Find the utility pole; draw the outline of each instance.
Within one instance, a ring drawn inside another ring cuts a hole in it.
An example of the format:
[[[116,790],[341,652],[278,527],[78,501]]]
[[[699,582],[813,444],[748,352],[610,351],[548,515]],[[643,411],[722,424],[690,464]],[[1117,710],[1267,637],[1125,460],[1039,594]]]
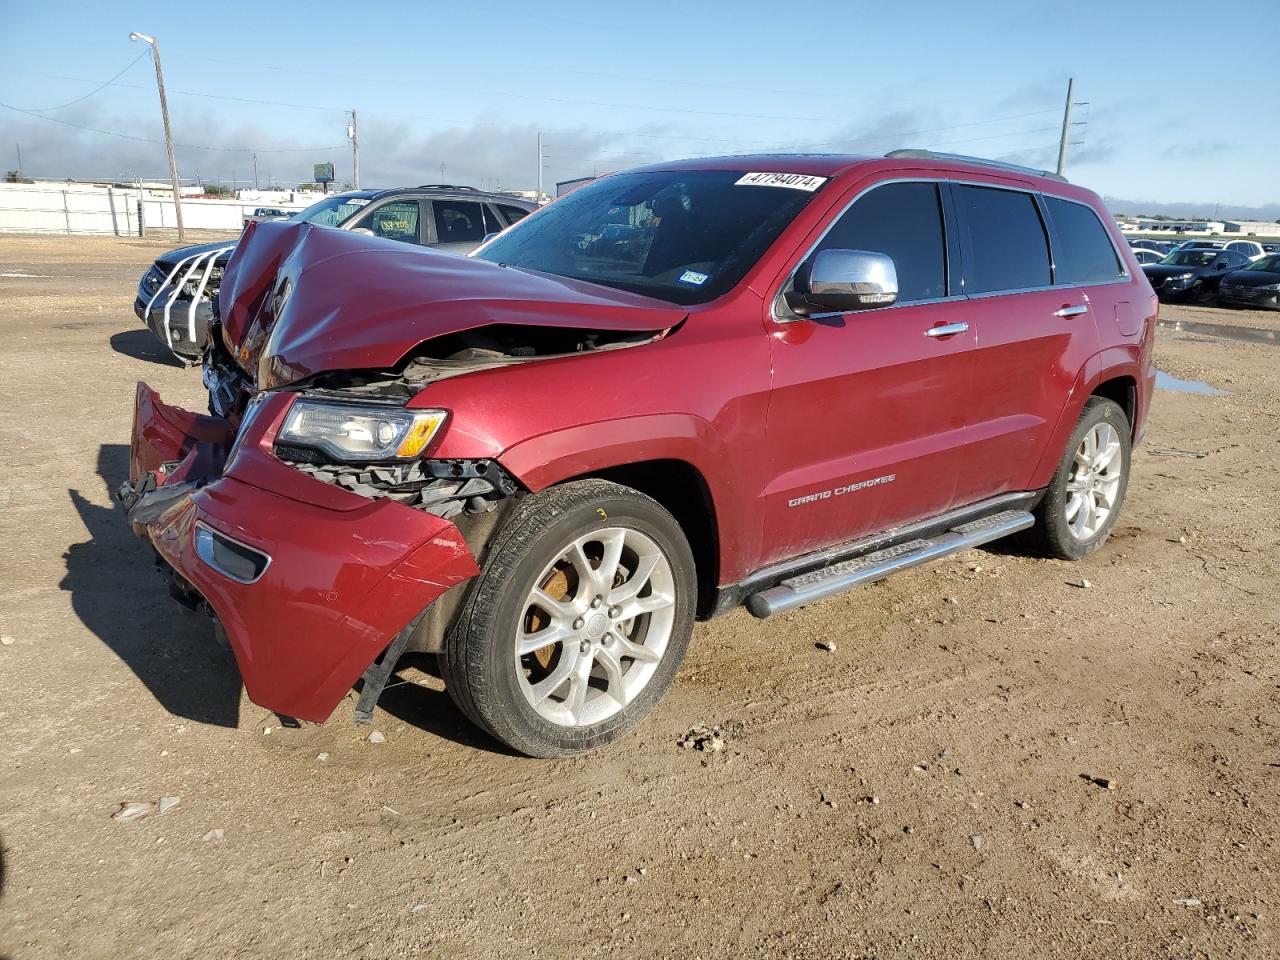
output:
[[[20,144],[15,144],[17,151],[17,169],[18,179],[22,180],[22,157]]]
[[[544,164],[543,153],[543,136],[540,130],[537,135],[538,170],[537,171],[537,191],[536,202],[541,203],[543,192],[543,168]]]
[[[352,145],[353,167],[353,178],[355,189],[361,189],[360,163],[356,109],[352,109],[350,113],[351,119],[348,129],[348,136]]]
[[[1069,78],[1060,143],[1056,174],[1063,177],[1065,169],[1070,134],[1073,91],[1073,78]]]
[[[135,32],[130,34],[130,40],[141,40],[150,46],[153,62],[155,68],[164,129],[167,152],[174,198],[178,237],[179,241],[185,241],[180,189],[169,116],[157,39],[141,33]]]
[[[257,160],[256,152],[253,152],[254,187],[255,191],[259,191],[259,184]]]

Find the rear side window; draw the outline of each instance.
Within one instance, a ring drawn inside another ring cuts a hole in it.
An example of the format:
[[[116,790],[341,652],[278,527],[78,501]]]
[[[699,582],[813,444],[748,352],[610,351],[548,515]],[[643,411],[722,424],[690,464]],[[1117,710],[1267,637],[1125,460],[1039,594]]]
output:
[[[527,215],[530,211],[511,205],[499,204],[499,209],[506,218],[509,224],[513,224],[517,222]]]
[[[893,259],[898,276],[899,304],[946,297],[946,251],[938,189],[934,183],[906,182],[885,185],[874,189],[856,201],[832,227],[816,249],[847,249],[885,253]]]
[[[1092,209],[1086,205],[1047,196],[1044,200],[1055,229],[1057,241],[1054,248],[1056,282],[1086,284],[1112,281],[1123,275],[1123,270],[1104,227]]]
[[[961,185],[954,185],[953,195],[959,219],[968,235],[969,243],[964,266],[964,293],[973,294],[1041,287],[1050,285],[1050,266],[1047,239],[1034,198],[1031,194],[1019,191]]]
[[[441,200],[432,200],[438,243],[480,242],[486,234],[483,206],[476,202]]]

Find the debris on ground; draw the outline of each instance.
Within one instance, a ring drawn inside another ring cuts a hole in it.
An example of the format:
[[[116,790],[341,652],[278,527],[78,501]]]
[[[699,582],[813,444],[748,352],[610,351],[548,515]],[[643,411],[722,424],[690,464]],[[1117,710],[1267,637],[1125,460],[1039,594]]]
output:
[[[155,811],[156,807],[152,802],[123,802],[117,811],[112,815],[112,819],[125,823],[129,823],[139,820]]]
[[[323,751],[317,754],[316,759],[319,762],[327,762],[329,758],[329,753]]]
[[[1118,785],[1116,781],[1111,778],[1084,773],[1080,776],[1087,781],[1092,783],[1107,790],[1115,790]]]
[[[8,646],[16,644],[16,638],[10,635],[4,634],[6,635],[0,635],[0,645]]]
[[[382,732],[374,729],[367,737],[368,742],[376,744],[384,743],[386,738]]]
[[[720,752],[724,750],[728,740],[736,733],[736,729],[727,729],[720,726],[709,726],[705,724],[697,724],[676,741],[682,749],[694,749],[705,752]]]
[[[979,835],[975,834],[970,836],[970,842],[975,850],[981,850],[983,843],[983,838]]]
[[[203,842],[220,842],[224,840],[225,834],[223,828],[215,828],[206,832],[201,838]]]
[[[1173,904],[1186,907],[1196,907],[1204,905],[1200,899],[1192,897],[1186,898],[1176,898],[1172,900]]]
[[[835,652],[837,648],[834,642],[826,640],[819,641],[814,645],[819,649],[828,652]]]
[[[159,799],[157,806],[157,812],[162,814],[180,803],[181,798],[177,796],[164,796]]]

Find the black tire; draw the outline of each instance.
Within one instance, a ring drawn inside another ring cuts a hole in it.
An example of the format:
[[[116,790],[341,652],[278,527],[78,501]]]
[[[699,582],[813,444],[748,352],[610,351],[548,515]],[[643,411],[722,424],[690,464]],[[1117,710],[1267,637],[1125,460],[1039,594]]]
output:
[[[590,751],[622,736],[656,705],[671,683],[687,648],[695,619],[697,590],[696,569],[689,544],[679,524],[658,502],[632,489],[595,478],[553,487],[525,498],[495,535],[481,572],[445,642],[440,664],[447,690],[462,711],[475,723],[518,752],[539,758],[561,757]],[[665,649],[646,685],[617,713],[593,725],[569,726],[556,723],[536,711],[524,694],[516,667],[516,638],[526,613],[528,599],[538,577],[578,536],[608,527],[639,531],[655,543],[668,563],[674,585],[674,616]]]
[[[1051,556],[1065,560],[1080,560],[1096,551],[1106,540],[1123,506],[1131,465],[1131,426],[1122,408],[1110,399],[1094,396],[1089,398],[1067,445],[1061,461],[1045,494],[1036,510],[1036,525],[1027,532],[1030,545]],[[1118,435],[1121,461],[1117,491],[1107,518],[1093,534],[1083,538],[1073,533],[1065,515],[1070,495],[1068,485],[1072,480],[1076,454],[1087,433],[1100,423],[1109,423]]]

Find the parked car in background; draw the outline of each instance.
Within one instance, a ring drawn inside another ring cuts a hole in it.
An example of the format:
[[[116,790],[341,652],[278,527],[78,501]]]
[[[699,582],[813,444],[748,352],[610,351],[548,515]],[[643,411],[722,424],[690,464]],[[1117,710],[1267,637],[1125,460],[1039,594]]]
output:
[[[1249,261],[1242,253],[1214,248],[1190,248],[1176,250],[1154,264],[1144,265],[1142,269],[1159,298],[1163,300],[1187,300],[1206,302],[1216,295],[1221,277],[1229,271],[1246,265]]]
[[[1176,245],[1173,250],[1178,251],[1200,249],[1223,249],[1225,246],[1225,242],[1220,240],[1186,240]]]
[[[1222,277],[1219,287],[1219,299],[1222,303],[1259,309],[1280,309],[1280,253],[1265,255],[1241,269],[1230,271]]]
[[[1264,242],[1262,245],[1266,253],[1280,253],[1280,243]]]
[[[290,218],[296,213],[301,211],[290,211],[278,208],[262,207],[258,207],[250,214],[244,216],[243,221],[245,223],[260,221],[285,220]]]
[[[1235,240],[1225,243],[1224,249],[1234,251],[1242,254],[1251,260],[1256,260],[1265,255],[1266,251],[1262,244],[1253,240]]]
[[[1159,262],[1166,254],[1156,250],[1143,247],[1133,248],[1132,253],[1139,264],[1145,265]]]
[[[1137,239],[1128,241],[1130,246],[1135,250],[1142,249],[1146,249],[1162,253],[1166,253],[1173,249],[1175,244],[1169,241],[1163,241],[1151,239]]]
[[[489,234],[499,232],[538,208],[535,203],[503,194],[483,193],[472,188],[450,185],[428,185],[419,187],[355,191],[332,195],[285,219],[363,233],[459,254],[470,252]],[[183,247],[161,255],[141,279],[134,306],[135,313],[180,360],[192,364],[200,361],[223,272],[235,245],[235,241]]]
[[[1124,503],[1131,459],[1152,403],[1157,300],[1096,194],[1026,167],[906,150],[882,158],[764,155],[667,162],[593,180],[460,259],[299,222],[252,224],[228,266],[204,371],[212,417],[180,411],[138,384],[129,480],[119,491],[130,521],[153,545],[179,602],[211,613],[229,640],[251,700],[283,715],[322,723],[363,676],[355,717],[365,723],[404,652],[435,653],[447,690],[467,717],[514,750],[544,758],[585,752],[619,738],[655,706],[673,681],[697,620],[745,606],[763,619],[1022,530],[1034,549],[1063,560],[1083,559],[1105,543]]]

